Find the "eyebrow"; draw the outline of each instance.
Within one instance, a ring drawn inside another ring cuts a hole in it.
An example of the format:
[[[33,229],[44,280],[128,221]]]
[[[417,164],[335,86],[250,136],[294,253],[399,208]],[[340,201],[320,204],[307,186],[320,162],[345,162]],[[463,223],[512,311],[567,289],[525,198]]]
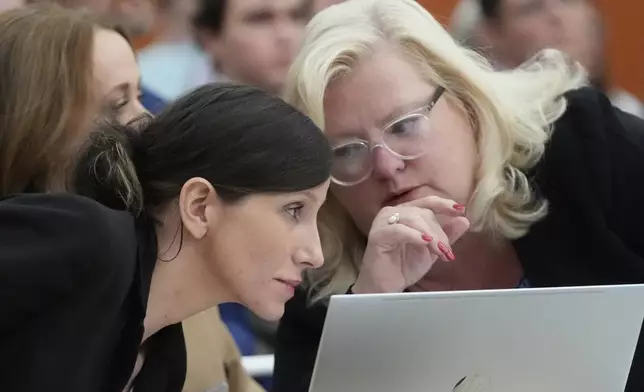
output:
[[[377,124],[380,124],[380,127],[383,127],[402,116],[410,112],[423,107],[429,104],[431,97],[420,100],[421,99],[417,100],[411,103],[400,105],[396,107],[387,114],[378,120]]]
[[[128,91],[129,87],[130,84],[127,82],[123,83],[122,83],[116,86],[110,90],[110,93],[114,92],[118,92],[125,93]]]
[[[313,201],[316,202],[319,200],[318,198],[313,192],[309,191],[303,191],[302,194]],[[327,193],[322,201],[322,203],[326,202],[327,198],[328,192]]]
[[[111,89],[108,95],[116,91],[122,93],[127,93],[130,87],[131,83],[127,82],[124,82],[120,84]],[[136,87],[140,90],[141,88],[141,79],[138,79]]]
[[[381,129],[393,121],[406,114],[417,109],[419,109],[429,104],[431,97],[416,100],[410,103],[398,105],[387,114],[381,117],[376,123],[378,124],[378,128]],[[348,129],[340,131],[338,136],[333,138],[340,141],[348,139],[355,138],[357,134],[360,134],[366,130],[363,129]]]
[[[314,201],[317,201],[318,199],[312,192],[308,191],[303,191],[302,194]]]

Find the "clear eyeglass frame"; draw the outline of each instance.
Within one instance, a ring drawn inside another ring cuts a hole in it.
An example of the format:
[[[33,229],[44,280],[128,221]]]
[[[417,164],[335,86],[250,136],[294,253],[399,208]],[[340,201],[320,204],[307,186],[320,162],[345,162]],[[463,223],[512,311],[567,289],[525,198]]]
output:
[[[443,86],[438,86],[430,99],[428,104],[413,110],[397,118],[383,126],[380,131],[380,141],[377,143],[371,143],[365,140],[354,140],[334,146],[332,151],[352,145],[360,144],[369,150],[369,157],[375,148],[383,148],[398,158],[404,160],[414,160],[424,155],[426,151],[422,151],[416,154],[408,155],[400,154],[389,146],[385,141],[385,135],[388,130],[393,128],[396,124],[401,123],[413,118],[421,117],[429,121],[429,116],[431,111],[446,90]],[[339,179],[332,174],[331,179],[333,183],[342,186],[347,187],[356,185],[364,181],[372,174],[373,168],[369,163],[369,168],[362,177],[353,181],[344,181]]]

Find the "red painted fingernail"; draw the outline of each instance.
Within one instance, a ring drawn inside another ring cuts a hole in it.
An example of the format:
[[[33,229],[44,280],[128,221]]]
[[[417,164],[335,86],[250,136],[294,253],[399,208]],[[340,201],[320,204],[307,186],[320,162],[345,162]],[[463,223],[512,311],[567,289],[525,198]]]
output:
[[[439,250],[450,260],[452,261],[455,260],[455,257],[452,251],[446,245],[441,242],[439,242],[437,246],[438,246]]]
[[[423,233],[421,236],[424,241],[429,242],[433,241],[433,238],[432,237],[428,235]]]
[[[466,206],[462,204],[458,203],[456,204],[454,204],[453,207],[455,210],[461,211],[464,211],[466,208]]]

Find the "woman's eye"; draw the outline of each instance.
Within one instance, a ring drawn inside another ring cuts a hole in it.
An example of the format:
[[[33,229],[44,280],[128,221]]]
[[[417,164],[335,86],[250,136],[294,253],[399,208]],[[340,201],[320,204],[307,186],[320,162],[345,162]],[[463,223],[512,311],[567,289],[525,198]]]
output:
[[[302,209],[304,208],[303,204],[299,203],[297,204],[288,206],[286,209],[287,212],[294,220],[299,221]]]
[[[113,103],[112,108],[115,111],[117,111],[121,109],[126,106],[129,102],[129,100],[125,99],[121,99],[123,100],[119,100]]]
[[[414,133],[418,130],[419,119],[415,117],[411,117],[400,121],[392,125],[389,131],[392,135],[400,136],[404,136],[409,134]]]

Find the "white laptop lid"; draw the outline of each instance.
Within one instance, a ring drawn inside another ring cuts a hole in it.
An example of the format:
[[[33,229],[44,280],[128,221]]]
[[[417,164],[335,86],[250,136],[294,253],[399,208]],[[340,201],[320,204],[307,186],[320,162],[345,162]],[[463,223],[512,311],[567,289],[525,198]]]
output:
[[[310,392],[620,392],[624,389],[644,316],[644,285],[526,289],[478,291],[335,296],[331,298],[311,385]],[[456,383],[467,377],[456,390]]]

